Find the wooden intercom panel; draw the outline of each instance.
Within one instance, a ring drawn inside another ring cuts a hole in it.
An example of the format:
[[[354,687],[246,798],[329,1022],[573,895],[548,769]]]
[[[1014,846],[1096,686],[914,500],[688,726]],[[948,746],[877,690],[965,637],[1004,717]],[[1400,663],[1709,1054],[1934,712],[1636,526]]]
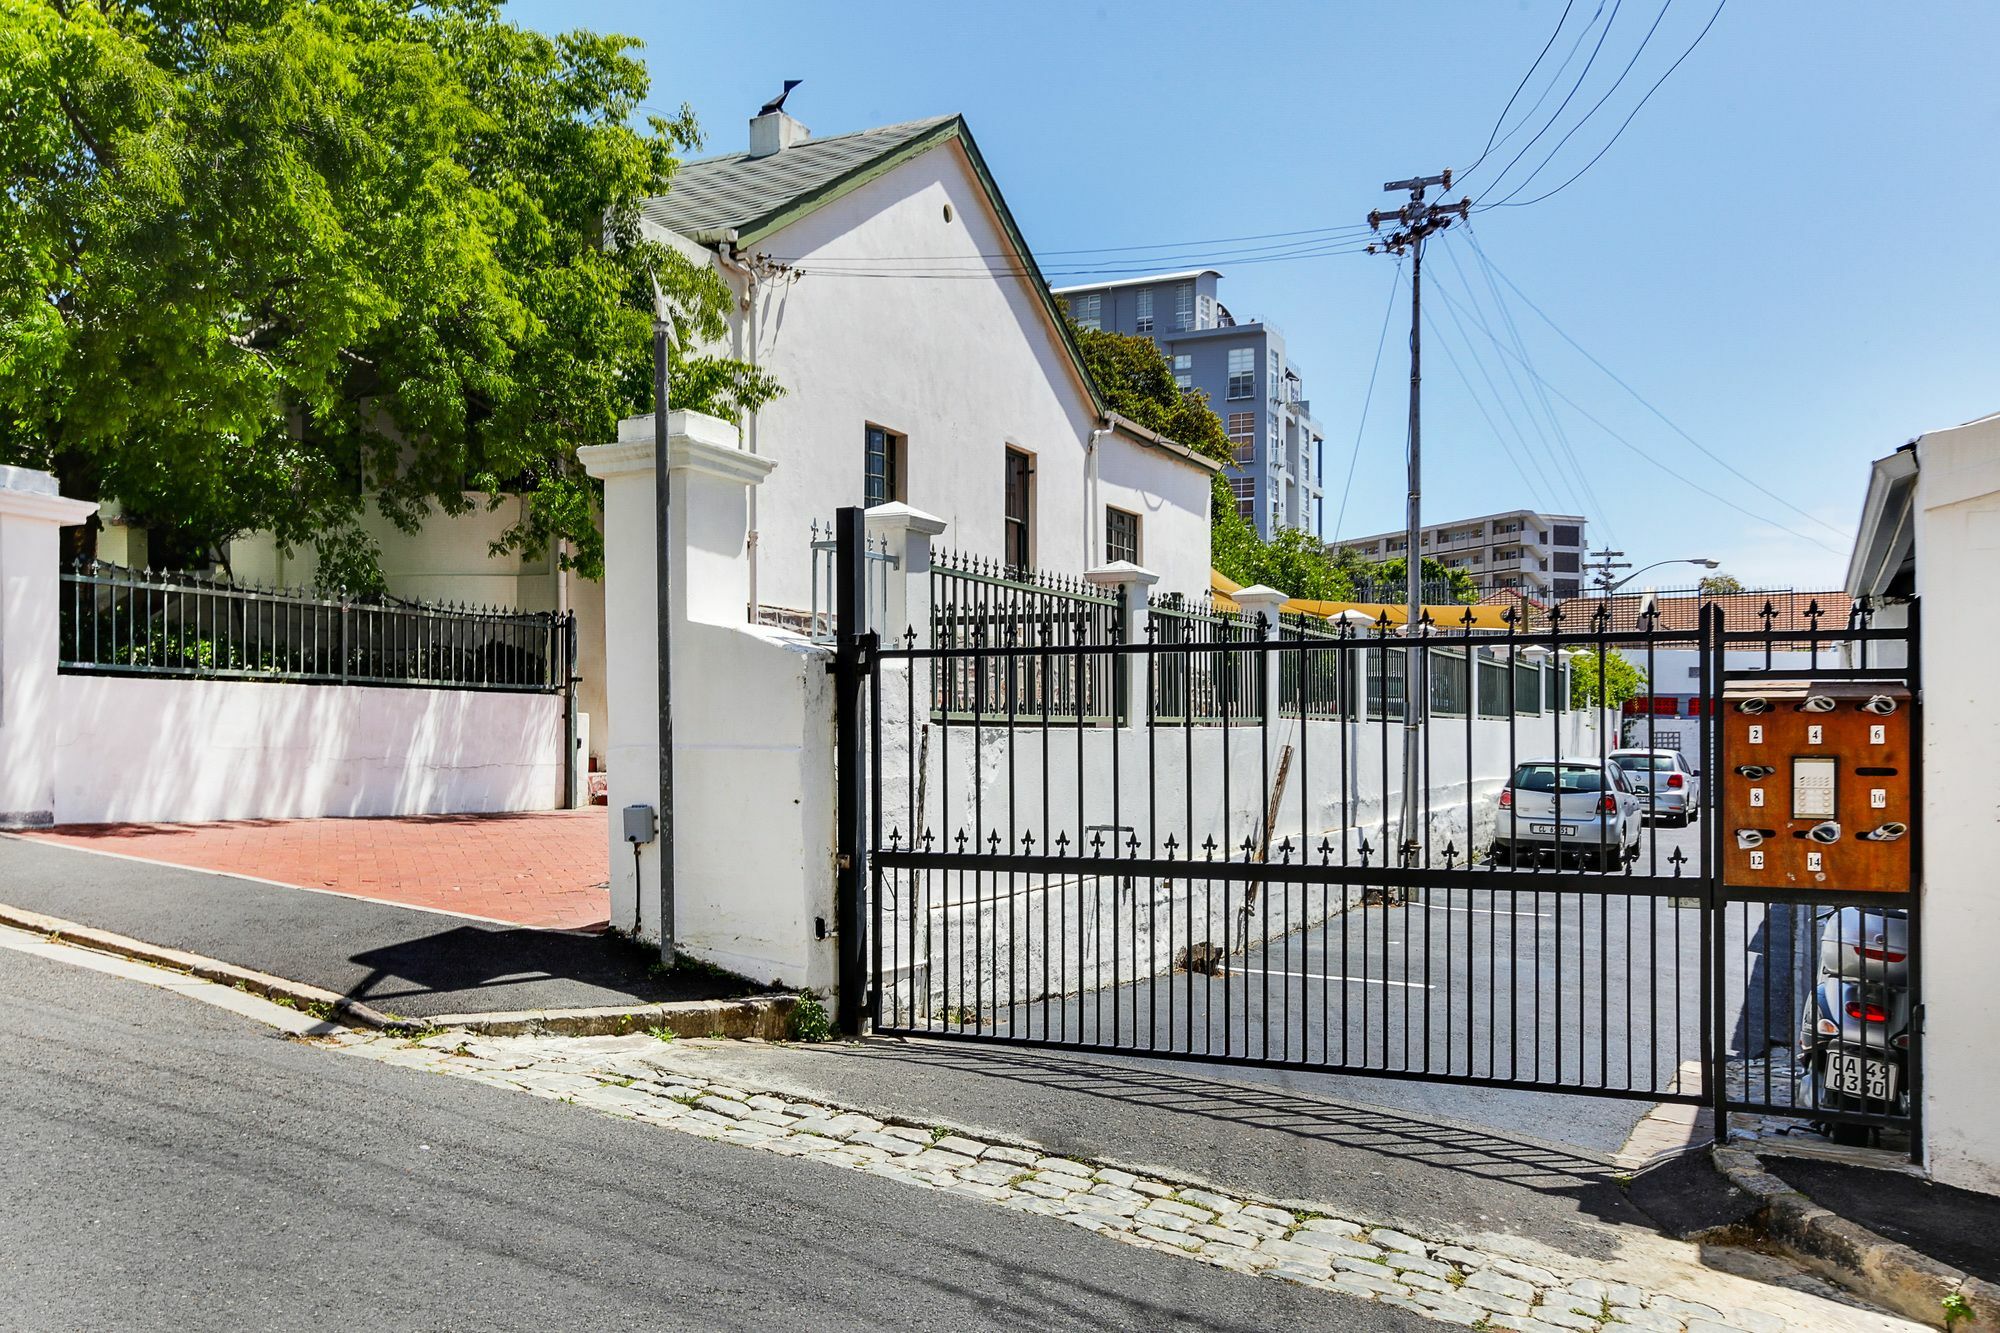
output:
[[[1737,888],[1901,893],[1909,890],[1914,811],[1911,799],[1911,693],[1905,686],[1870,682],[1796,681],[1735,682],[1725,687],[1721,717],[1721,788],[1720,828],[1725,886]]]

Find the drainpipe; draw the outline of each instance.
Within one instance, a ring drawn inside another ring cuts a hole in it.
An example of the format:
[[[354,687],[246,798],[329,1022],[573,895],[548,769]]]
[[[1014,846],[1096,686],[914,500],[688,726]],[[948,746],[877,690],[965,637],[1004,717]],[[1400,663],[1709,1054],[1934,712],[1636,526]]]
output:
[[[1100,548],[1097,540],[1098,494],[1098,441],[1113,432],[1108,426],[1091,430],[1086,443],[1086,469],[1084,503],[1084,537],[1085,545],[1082,568],[1088,570],[1101,563]]]
[[[744,284],[744,294],[738,301],[745,314],[738,350],[743,353],[742,343],[747,343],[747,353],[741,356],[754,370],[758,363],[757,315],[757,277],[753,269],[731,253],[733,246],[723,246],[717,252],[719,263],[740,275]],[[749,487],[746,549],[748,569],[747,623],[757,623],[759,603],[759,546],[758,487]],[[751,409],[740,417],[739,424],[748,453],[758,454],[758,411]]]

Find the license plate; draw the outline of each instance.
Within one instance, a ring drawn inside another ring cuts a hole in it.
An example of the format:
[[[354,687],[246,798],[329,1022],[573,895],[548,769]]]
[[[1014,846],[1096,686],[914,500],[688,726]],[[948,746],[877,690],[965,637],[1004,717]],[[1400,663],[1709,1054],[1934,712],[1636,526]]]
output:
[[[1554,824],[1539,824],[1531,823],[1529,827],[1532,834],[1546,834],[1553,835],[1558,831]],[[1577,833],[1577,826],[1563,825],[1560,832],[1564,835],[1573,835]]]
[[[1827,1057],[1827,1082],[1832,1089],[1845,1095],[1885,1102],[1893,1095],[1894,1069],[1888,1062],[1867,1058],[1854,1052],[1834,1051]]]

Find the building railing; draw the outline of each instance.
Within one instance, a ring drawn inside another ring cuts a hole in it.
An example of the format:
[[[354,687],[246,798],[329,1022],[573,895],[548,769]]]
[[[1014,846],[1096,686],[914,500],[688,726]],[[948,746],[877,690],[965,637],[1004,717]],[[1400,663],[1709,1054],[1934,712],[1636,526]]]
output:
[[[1000,562],[940,549],[933,554],[931,573],[931,642],[939,648],[994,648],[993,656],[954,657],[939,662],[932,707],[939,716],[1027,722],[1103,723],[1123,716],[1117,674],[1103,655],[1081,651],[1125,641],[1122,602],[1080,579],[1005,566]]]
[[[567,689],[574,627],[573,615],[349,597],[310,590],[261,588],[194,573],[146,571],[84,560],[61,574],[59,669],[65,673],[417,687],[551,693]]]

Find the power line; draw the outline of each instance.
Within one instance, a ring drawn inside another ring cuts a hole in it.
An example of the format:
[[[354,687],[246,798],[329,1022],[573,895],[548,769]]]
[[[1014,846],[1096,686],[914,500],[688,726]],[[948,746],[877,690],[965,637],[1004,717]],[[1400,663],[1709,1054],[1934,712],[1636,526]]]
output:
[[[1492,206],[1526,206],[1543,201],[1566,188],[1592,167],[1608,152],[1653,94],[1692,52],[1701,42],[1719,18],[1727,0],[1720,0],[1708,21],[1685,50],[1648,90],[1627,116],[1604,147],[1575,173],[1553,189],[1531,199],[1513,203],[1504,200]]]
[[[896,278],[985,280],[994,277],[1082,277],[1096,275],[1145,274],[1159,271],[1153,264],[1123,268],[1086,267],[1070,270],[1019,265],[954,268],[859,268],[821,267],[810,259],[778,260],[803,275],[836,278]],[[1232,266],[1300,260],[1367,252],[1365,246],[1348,244],[1296,250],[1292,252],[1230,260]]]
[[[1378,343],[1365,394],[1334,530],[1335,542],[1337,543],[1350,495],[1357,460],[1386,339],[1386,332],[1399,291],[1401,264],[1399,257],[1391,283],[1389,299],[1378,335]]]
[[[1487,192],[1497,189],[1510,171],[1544,134],[1558,122],[1569,104],[1581,87],[1600,52],[1622,6],[1622,0],[1613,0],[1612,8],[1597,41],[1576,80],[1557,108],[1529,140],[1498,174]]]
[[[1521,387],[1511,365],[1502,360],[1502,370],[1541,442],[1543,451],[1548,455],[1551,472],[1543,475],[1547,499],[1570,505],[1580,512],[1589,508],[1577,479],[1577,469],[1573,460],[1565,470],[1564,456],[1559,454],[1556,446],[1544,432],[1525,391]],[[1459,329],[1460,334],[1502,412],[1521,440],[1523,449],[1534,461],[1538,474],[1542,473],[1541,461],[1528,446],[1525,435],[1515,423],[1512,415],[1471,339],[1464,329],[1456,309],[1448,305],[1447,312]],[[1459,267],[1453,252],[1448,246],[1446,253],[1465,282],[1463,272]],[[1562,487],[1546,479],[1551,475],[1561,480]],[[1467,281],[1467,297],[1476,303]],[[1564,489],[1568,491],[1567,500],[1559,493]]]
[[[1467,394],[1486,422],[1494,438],[1515,468],[1532,500],[1540,507],[1554,508],[1547,505],[1548,497],[1546,478],[1539,488],[1522,465],[1520,456],[1500,431],[1464,371],[1451,345],[1442,335],[1442,328],[1428,312],[1425,317],[1431,328],[1434,336],[1444,351],[1447,359],[1466,388]],[[1480,365],[1482,376],[1487,378],[1489,390],[1493,387],[1489,376],[1485,376],[1484,366]],[[1531,461],[1535,461],[1538,476],[1540,472],[1539,461],[1529,454]],[[1499,401],[1496,389],[1494,390],[1497,404]],[[1505,415],[1504,404],[1500,404]],[[1465,336],[1461,328],[1461,338]],[[1527,452],[1523,443],[1523,452]],[[1467,345],[1470,352],[1469,339]]]
[[[1689,488],[1745,516],[1818,546],[1835,555],[1847,554],[1808,534],[1800,532],[1766,515],[1756,513],[1718,493],[1710,490],[1653,457],[1651,453],[1627,440],[1568,396],[1524,365],[1530,375],[1541,381],[1547,389],[1565,404],[1615,442]],[[1488,338],[1507,356],[1515,355],[1490,332],[1482,327]],[[1441,287],[1440,291],[1448,305],[1456,303]]]
[[[1607,89],[1546,155],[1541,164],[1528,174],[1500,203],[1513,198],[1529,185],[1554,159],[1574,135],[1589,122],[1623,83],[1647,47],[1669,11],[1674,0],[1664,0],[1660,11],[1625,66]]]
[[[1500,320],[1509,332],[1522,363],[1528,372],[1539,402],[1585,501],[1580,509],[1595,514],[1600,525],[1610,538],[1616,536],[1608,508],[1597,493],[1588,471],[1583,465],[1558,414],[1554,410],[1525,343],[1497,287],[1488,282]],[[1455,251],[1447,251],[1462,280],[1463,272],[1458,267]],[[1471,296],[1475,309],[1479,308],[1476,296]]]
[[[1528,444],[1525,433],[1521,429],[1507,405],[1505,396],[1501,394],[1483,359],[1465,331],[1457,311],[1447,306],[1447,315],[1451,318],[1468,353],[1491,395],[1496,406],[1519,442],[1523,453],[1532,465],[1539,481],[1539,486],[1531,485],[1536,503],[1554,509],[1556,504],[1550,502],[1566,503],[1559,494],[1559,488],[1550,476],[1562,477],[1561,464],[1555,461],[1555,451],[1544,437],[1542,443],[1556,469],[1553,474],[1546,470],[1540,457]],[[1515,388],[1516,395],[1521,398],[1525,411],[1526,401],[1516,383]],[[1475,405],[1480,406],[1483,415],[1488,415],[1489,426],[1492,420],[1475,396]],[[1530,417],[1532,423],[1540,436],[1540,425]],[[1468,392],[1472,391],[1468,379]],[[1496,426],[1495,433],[1499,433]]]
[[[1509,288],[1562,339],[1637,401],[1650,413],[1706,457],[1743,482],[1786,508],[1840,536],[1847,535],[1843,530],[1801,508],[1747,475],[1688,433],[1566,332],[1485,255],[1475,235],[1468,229],[1468,239],[1480,263]]]
[[[1477,168],[1490,153],[1508,113],[1563,29],[1574,5],[1574,0],[1566,0],[1565,6],[1558,23],[1527,72],[1522,77],[1496,120],[1487,142],[1480,155],[1473,163],[1458,174],[1461,179]]]
[[[1249,254],[1287,250],[1311,245],[1339,243],[1367,232],[1366,226],[1351,224],[1305,231],[1203,241],[1174,241],[1141,246],[1106,247],[1100,250],[1087,249],[1030,251],[1044,257],[1096,254],[1126,254],[1128,258],[1114,261],[1121,265],[1167,263],[1220,255]],[[1014,262],[1018,254],[1009,250],[994,252],[979,251],[912,255],[815,255],[809,262],[876,265],[905,262],[922,264],[973,263],[984,261]],[[1202,249],[1198,247],[1230,244],[1235,241],[1267,241],[1271,243],[1221,250]],[[1074,269],[1082,266],[1082,261],[1071,261],[1056,266]],[[802,255],[785,262],[808,262]]]

